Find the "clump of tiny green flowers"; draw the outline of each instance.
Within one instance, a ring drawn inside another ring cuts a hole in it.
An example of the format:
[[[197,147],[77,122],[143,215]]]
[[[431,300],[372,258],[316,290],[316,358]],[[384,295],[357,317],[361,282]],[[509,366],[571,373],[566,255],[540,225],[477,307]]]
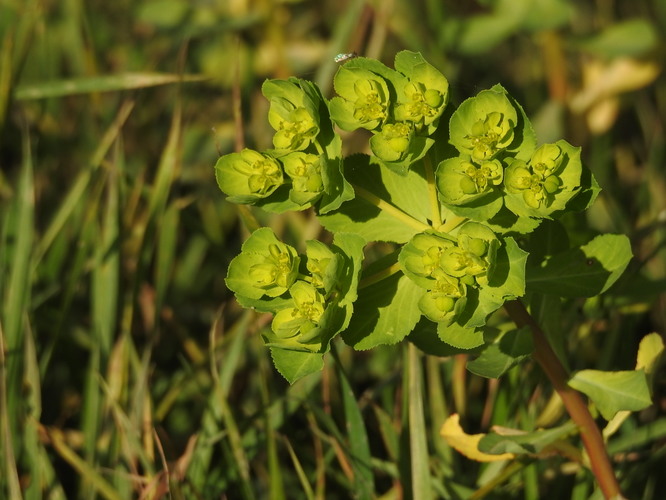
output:
[[[305,256],[300,256],[293,247],[280,241],[269,228],[261,228],[254,232],[243,245],[240,254],[231,261],[226,282],[241,304],[274,313],[271,332],[264,335],[269,346],[313,352],[324,352],[328,347],[328,343],[348,322],[355,297],[363,240],[353,235],[341,235],[337,239],[343,246],[329,246],[314,240],[307,242]]]
[[[419,302],[420,311],[429,319],[437,323],[451,324],[465,308],[469,289],[478,289],[488,284],[488,273],[492,268],[497,250],[500,243],[495,234],[488,228],[480,224],[469,222],[459,228],[456,237],[445,234],[430,232],[417,234],[402,248],[399,259],[402,271],[424,291]]]
[[[582,169],[579,150],[562,140],[554,144],[545,144],[537,149],[531,128],[521,109],[510,99],[503,88],[496,86],[467,100],[453,113],[450,123],[450,142],[460,152],[459,156],[446,159],[439,164],[437,171],[437,183],[440,199],[457,214],[482,222],[490,219],[503,208],[508,209],[514,216],[534,219],[551,218],[559,211],[563,210],[580,188]]]
[[[429,136],[433,134],[448,101],[448,82],[444,76],[421,57],[418,53],[403,51],[396,56],[394,71],[376,61],[364,58],[354,58],[339,68],[334,79],[334,85],[338,95],[331,100],[329,105],[332,119],[341,129],[351,131],[362,127],[373,132],[370,144],[373,154],[389,167],[400,173],[405,174],[410,165],[423,158],[434,142]]]
[[[318,88],[309,82],[293,78],[286,80],[267,80],[261,88],[270,105],[268,119],[275,131],[273,142],[275,149],[259,152],[248,149],[221,157],[215,167],[218,185],[231,202],[256,205],[272,212],[283,212],[289,210],[304,210],[316,205],[322,212],[336,208],[352,197],[351,190],[342,177],[341,141],[338,135],[334,133],[324,100]]]

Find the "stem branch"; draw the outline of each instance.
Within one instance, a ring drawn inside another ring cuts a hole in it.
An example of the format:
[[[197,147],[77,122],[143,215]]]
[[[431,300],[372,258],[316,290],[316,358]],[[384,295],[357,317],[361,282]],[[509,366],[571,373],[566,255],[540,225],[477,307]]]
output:
[[[428,186],[429,199],[431,207],[432,219],[433,227],[438,227],[442,225],[441,212],[441,208],[439,202],[434,171],[431,159],[427,154],[424,158],[425,173]]]
[[[387,202],[378,197],[369,191],[357,185],[353,185],[355,192],[361,197],[373,205],[384,211],[391,216],[416,229],[420,232],[432,228],[429,225],[416,219]]]
[[[400,264],[397,262],[390,266],[376,273],[366,277],[361,280],[358,286],[358,290],[364,288],[380,281],[400,271]]]
[[[585,402],[580,394],[567,385],[568,374],[550,345],[544,333],[519,299],[505,303],[505,308],[509,315],[518,327],[529,326],[533,335],[535,350],[534,356],[550,380],[561,399],[571,418],[578,426],[583,443],[589,457],[592,471],[606,499],[623,498],[608,455],[605,446],[601,433],[590,413]]]

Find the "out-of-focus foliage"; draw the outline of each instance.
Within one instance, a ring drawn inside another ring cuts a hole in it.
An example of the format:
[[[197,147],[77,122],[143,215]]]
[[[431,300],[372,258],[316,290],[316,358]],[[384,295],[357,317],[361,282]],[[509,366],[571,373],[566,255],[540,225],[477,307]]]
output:
[[[529,304],[560,356],[572,371],[634,369],[640,340],[650,332],[666,333],[666,80],[663,75],[666,3],[660,0],[615,1],[517,0],[442,1],[186,0],[6,0],[0,4],[0,497],[17,498],[158,498],[169,490],[173,498],[335,498],[408,495],[412,472],[407,444],[409,397],[419,398],[418,369],[402,379],[407,356],[388,346],[363,354],[335,344],[341,363],[289,386],[272,368],[260,334],[270,326],[270,316],[242,312],[224,283],[227,267],[251,229],[267,225],[289,245],[326,235],[308,211],[281,218],[229,205],[218,192],[213,166],[218,156],[245,148],[271,149],[273,136],[260,86],[267,79],[297,77],[318,82],[327,99],[332,97],[335,54],[352,51],[390,63],[399,50],[419,51],[449,80],[449,100],[454,106],[499,82],[519,101],[534,124],[540,144],[564,138],[582,151],[581,161],[591,169],[603,190],[586,215],[566,218],[575,248],[602,232],[628,234],[635,257],[623,278],[599,298]],[[488,434],[492,425],[518,429],[556,428],[564,421],[562,408],[532,364],[509,369],[499,383],[464,372],[467,357],[428,357],[423,372],[425,422],[411,429],[428,437],[426,459],[414,449],[412,458],[430,477],[434,497],[543,498],[589,498],[595,486],[582,458],[564,448],[550,459],[525,458],[520,467],[504,468],[501,462],[480,466],[452,450],[438,433],[449,415],[456,413],[469,435]],[[665,498],[666,378],[660,365],[650,371],[653,406],[621,417],[607,444],[627,498]],[[377,257],[391,253],[388,244],[377,244],[364,250]],[[545,231],[544,252],[565,242]],[[508,324],[500,315],[490,334],[506,335]],[[349,153],[368,138],[349,135]],[[410,340],[422,342],[418,326]]]

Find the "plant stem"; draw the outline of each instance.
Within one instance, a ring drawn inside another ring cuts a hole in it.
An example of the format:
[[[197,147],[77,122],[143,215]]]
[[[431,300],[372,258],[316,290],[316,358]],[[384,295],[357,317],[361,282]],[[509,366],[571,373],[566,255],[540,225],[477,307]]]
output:
[[[571,418],[578,426],[583,443],[589,457],[592,471],[606,499],[623,498],[608,455],[605,446],[601,433],[590,413],[585,402],[580,394],[567,385],[568,375],[564,367],[550,345],[544,333],[519,299],[505,303],[505,308],[509,315],[518,327],[529,326],[533,335],[535,349],[534,356],[550,380],[561,399]]]
[[[367,201],[397,219],[421,232],[431,228],[431,226],[416,219],[373,194],[360,186],[353,185],[355,192]]]
[[[376,273],[366,277],[361,280],[358,286],[358,289],[361,289],[371,285],[391,276],[401,270],[400,265],[398,261],[390,266]]]
[[[432,225],[437,228],[442,225],[441,212],[438,196],[434,171],[431,159],[429,155],[424,156],[424,163],[426,178],[428,185],[429,201],[430,201],[432,217]]]

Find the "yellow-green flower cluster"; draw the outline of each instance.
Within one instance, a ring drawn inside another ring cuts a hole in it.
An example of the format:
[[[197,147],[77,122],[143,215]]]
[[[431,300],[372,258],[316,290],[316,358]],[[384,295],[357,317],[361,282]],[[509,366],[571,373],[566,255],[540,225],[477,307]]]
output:
[[[335,91],[339,94],[329,102],[331,118],[340,128],[350,131],[362,128],[372,131],[370,146],[373,154],[390,167],[404,174],[409,166],[423,157],[434,142],[429,137],[435,130],[448,100],[448,80],[417,53],[404,51],[396,55],[394,71],[377,61],[364,58],[354,58],[339,68],[334,80]]]
[[[425,291],[419,302],[419,307],[424,315],[434,322],[449,324],[454,321],[465,306],[469,289],[477,289],[488,283],[488,272],[491,267],[499,241],[491,230],[484,226],[474,223],[468,223],[461,227],[455,238],[443,234],[431,233],[419,233],[402,250],[400,256],[401,267],[407,276]]]

